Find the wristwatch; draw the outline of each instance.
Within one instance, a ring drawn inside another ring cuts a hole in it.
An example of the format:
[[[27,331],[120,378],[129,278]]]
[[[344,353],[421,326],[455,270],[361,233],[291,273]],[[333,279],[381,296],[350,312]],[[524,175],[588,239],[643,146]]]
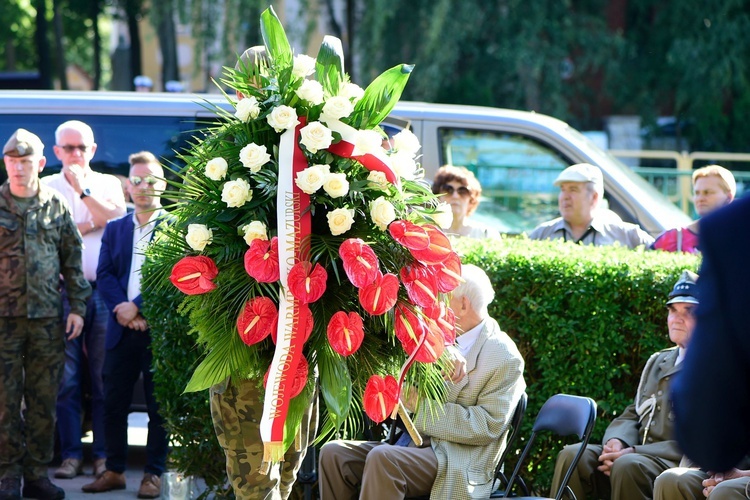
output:
[[[86,188],[84,189],[83,189],[80,195],[80,199],[83,199],[91,195],[91,193],[90,189]]]

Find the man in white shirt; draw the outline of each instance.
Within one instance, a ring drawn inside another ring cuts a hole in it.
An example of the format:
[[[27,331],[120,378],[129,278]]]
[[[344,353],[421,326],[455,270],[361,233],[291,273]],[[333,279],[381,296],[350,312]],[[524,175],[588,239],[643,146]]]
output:
[[[602,246],[618,244],[631,248],[640,246],[649,247],[655,239],[635,224],[626,223],[610,211],[599,207],[604,194],[603,177],[600,169],[592,164],[580,163],[569,167],[562,171],[553,183],[561,189],[558,198],[560,217],[539,225],[529,235],[530,239],[545,240],[561,239],[579,244]]]
[[[53,149],[56,156],[62,163],[61,173],[42,178],[42,182],[60,192],[70,205],[74,220],[83,238],[83,264],[84,276],[92,286],[93,292],[87,303],[87,312],[82,336],[66,340],[65,365],[57,402],[57,425],[63,462],[54,475],[58,478],[72,478],[82,473],[83,448],[81,441],[82,397],[83,370],[88,369],[91,382],[94,473],[98,474],[104,472],[103,390],[101,374],[104,361],[104,346],[106,331],[107,311],[98,289],[96,271],[103,230],[108,220],[121,216],[125,213],[125,202],[120,183],[115,176],[94,172],[89,165],[97,149],[92,129],[85,123],[78,121],[69,121],[60,125],[55,132],[56,144]]]
[[[97,272],[102,297],[110,312],[107,330],[106,353],[103,376],[105,398],[104,428],[106,440],[106,471],[93,482],[82,487],[84,492],[95,493],[126,488],[124,472],[127,464],[127,443],[128,412],[132,399],[134,385],[142,373],[149,418],[144,476],[138,494],[138,498],[157,498],[160,494],[160,476],[165,470],[168,447],[167,435],[154,396],[153,374],[151,370],[152,355],[150,347],[150,333],[147,319],[141,314],[141,268],[145,258],[145,250],[153,235],[154,230],[166,214],[162,209],[159,197],[166,187],[163,170],[157,159],[150,152],[140,152],[129,156],[131,167],[127,187],[135,207],[135,211],[107,224],[103,237]]]
[[[333,441],[323,447],[320,454],[319,469],[320,492],[322,500],[357,499],[394,499],[426,495],[435,498],[458,500],[489,497],[493,480],[495,466],[504,446],[513,412],[526,387],[523,377],[524,362],[515,344],[488,314],[487,307],[495,295],[487,275],[478,267],[466,264],[462,268],[462,276],[465,281],[452,292],[451,307],[455,313],[457,331],[464,332],[457,338],[457,348],[465,357],[467,373],[459,379],[448,382],[446,401],[434,414],[430,412],[427,401],[417,401],[410,391],[402,391],[402,400],[407,409],[415,411],[414,425],[424,438],[424,447],[400,445],[392,446],[381,442]]]

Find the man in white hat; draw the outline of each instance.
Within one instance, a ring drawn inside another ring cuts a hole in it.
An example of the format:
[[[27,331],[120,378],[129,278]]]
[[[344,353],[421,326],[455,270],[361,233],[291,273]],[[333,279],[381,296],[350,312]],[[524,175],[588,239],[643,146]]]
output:
[[[561,239],[579,244],[601,246],[618,244],[632,248],[640,246],[649,247],[655,239],[637,225],[624,222],[609,211],[599,210],[599,204],[604,194],[602,171],[597,167],[587,163],[571,165],[561,172],[553,184],[561,189],[558,198],[560,217],[539,225],[529,235],[530,239],[543,240]]]

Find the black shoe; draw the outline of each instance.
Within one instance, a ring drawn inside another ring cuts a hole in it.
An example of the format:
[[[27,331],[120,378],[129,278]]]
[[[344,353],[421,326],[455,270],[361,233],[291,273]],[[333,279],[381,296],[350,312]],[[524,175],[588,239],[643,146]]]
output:
[[[21,483],[19,478],[11,477],[0,479],[0,500],[21,500]]]
[[[23,497],[40,500],[60,500],[65,498],[65,493],[63,489],[53,484],[47,477],[31,481],[24,481],[23,492]]]

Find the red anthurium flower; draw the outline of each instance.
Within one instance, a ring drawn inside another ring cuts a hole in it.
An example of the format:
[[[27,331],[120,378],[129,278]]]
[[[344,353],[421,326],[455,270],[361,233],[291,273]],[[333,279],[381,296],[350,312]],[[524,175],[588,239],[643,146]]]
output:
[[[390,224],[388,229],[392,237],[403,246],[410,250],[422,250],[427,249],[430,243],[430,238],[426,230],[422,227],[405,220],[397,220]]]
[[[390,375],[383,377],[376,375],[372,375],[366,385],[363,397],[363,405],[366,413],[374,422],[379,423],[383,421],[391,414],[398,403],[399,399],[399,388],[398,383],[394,377]]]
[[[247,273],[257,281],[263,283],[270,283],[278,281],[280,276],[278,253],[278,241],[277,237],[273,237],[270,241],[257,238],[252,241],[249,248],[246,252],[244,258],[244,266]]]
[[[395,305],[397,298],[399,286],[398,278],[394,275],[390,273],[383,275],[379,270],[374,282],[359,289],[359,300],[364,309],[371,315],[381,315],[388,311]]]
[[[314,265],[308,261],[303,261],[295,264],[290,270],[287,279],[287,283],[290,291],[295,298],[304,304],[312,303],[319,299],[323,294],[326,288],[327,273],[323,267],[318,264]]]
[[[444,261],[452,251],[450,240],[446,236],[440,229],[432,225],[425,225],[424,228],[427,232],[429,236],[430,242],[428,247],[422,250],[410,250],[411,254],[418,260],[424,264],[431,265],[437,264]]]
[[[218,275],[218,269],[212,259],[206,256],[189,256],[182,259],[174,265],[169,279],[176,288],[188,295],[196,295],[209,292],[216,288],[216,284],[211,281]]]
[[[327,336],[330,344],[334,351],[344,356],[349,356],[358,350],[364,338],[364,331],[362,319],[356,312],[351,312],[347,315],[344,311],[339,311],[332,316],[327,329]]]
[[[309,338],[312,332],[313,326],[313,318],[309,306],[305,304],[298,304],[297,317],[295,321],[298,326],[299,331],[302,335],[302,343],[305,343]],[[271,337],[274,344],[277,344],[277,329],[275,327],[271,333]]]
[[[455,316],[453,310],[442,302],[438,302],[432,307],[428,308],[424,308],[424,312],[427,317],[433,320],[442,332],[444,340],[446,345],[451,345],[455,343],[456,334],[455,327]]]
[[[428,317],[427,316],[424,320],[427,326],[426,331],[427,332],[424,344],[420,348],[415,358],[418,361],[425,363],[431,363],[437,360],[443,353],[445,346],[443,333],[434,320]],[[411,355],[411,351],[405,349],[407,354]]]
[[[413,350],[425,330],[425,323],[417,316],[412,307],[403,302],[399,302],[396,307],[395,316],[395,334],[403,346],[411,345],[411,349],[403,348],[409,352]]]
[[[455,289],[458,285],[464,281],[461,276],[461,264],[460,257],[455,252],[451,252],[446,259],[442,262],[433,266],[433,271],[437,279],[438,285],[438,289],[440,292],[447,293]]]
[[[255,297],[245,303],[243,310],[237,319],[237,330],[243,342],[248,345],[252,345],[265,339],[272,331],[275,332],[277,328],[278,311],[273,301],[267,297]]]
[[[292,381],[290,398],[293,398],[299,395],[303,390],[308,379],[309,367],[307,362],[304,356],[302,356],[298,364]],[[270,365],[264,376],[264,387],[267,386],[268,377],[270,372]]]
[[[339,252],[343,262],[344,269],[350,281],[355,287],[360,288],[373,282],[379,270],[379,261],[374,251],[363,240],[355,238],[351,238],[346,240],[340,245]]]
[[[429,307],[435,304],[437,300],[438,290],[437,278],[429,268],[418,263],[414,263],[403,267],[400,271],[400,278],[406,289],[410,300],[415,304],[424,307]]]

